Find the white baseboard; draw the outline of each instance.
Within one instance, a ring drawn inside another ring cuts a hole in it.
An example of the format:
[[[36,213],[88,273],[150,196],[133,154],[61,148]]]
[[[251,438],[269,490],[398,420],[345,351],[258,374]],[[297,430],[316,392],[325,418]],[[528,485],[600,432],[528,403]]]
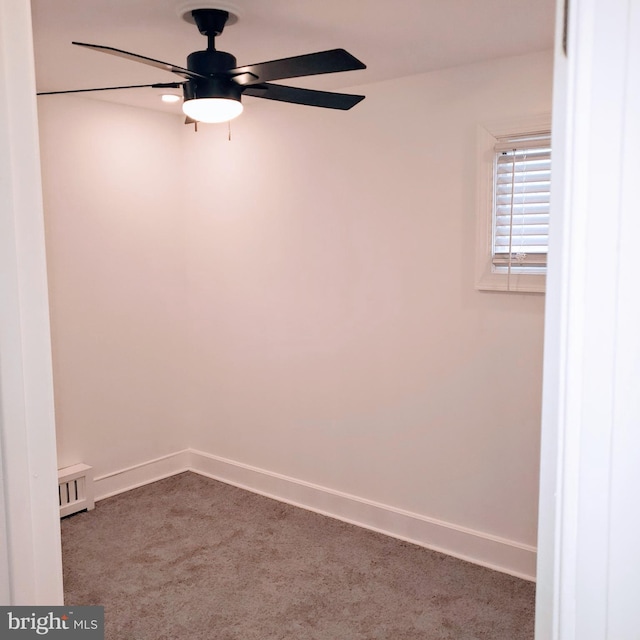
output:
[[[536,548],[420,515],[375,502],[202,452],[191,450],[192,471],[262,495],[375,531],[496,570],[529,580],[535,580]]]
[[[535,580],[536,551],[534,547],[385,505],[203,452],[189,449],[97,478],[96,479],[96,501],[187,470],[290,504],[372,530],[505,573],[529,580]]]
[[[191,470],[191,453],[189,449],[181,451],[148,461],[114,472],[94,478],[95,500],[98,501],[165,478],[187,471]]]

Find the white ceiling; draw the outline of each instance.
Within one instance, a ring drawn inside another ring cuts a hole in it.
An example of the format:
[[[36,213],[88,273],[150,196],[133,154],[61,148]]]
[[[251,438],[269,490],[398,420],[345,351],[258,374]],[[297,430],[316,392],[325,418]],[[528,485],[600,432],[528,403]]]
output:
[[[241,65],[340,47],[344,48],[367,64],[366,70],[282,82],[312,88],[333,90],[500,57],[551,49],[553,44],[555,0],[396,0],[390,3],[379,0],[235,0],[218,2],[217,6],[230,9],[240,17],[238,23],[227,27],[216,43],[218,49],[233,53]],[[206,40],[195,27],[178,16],[185,5],[216,6],[211,0],[189,3],[182,0],[32,0],[37,86],[38,91],[48,91],[146,83],[180,81],[180,77],[151,67],[71,45],[72,40],[115,47],[185,67],[186,56],[193,51],[206,48]],[[159,99],[160,90],[137,89],[88,94],[84,96],[179,113],[181,107],[164,105]]]

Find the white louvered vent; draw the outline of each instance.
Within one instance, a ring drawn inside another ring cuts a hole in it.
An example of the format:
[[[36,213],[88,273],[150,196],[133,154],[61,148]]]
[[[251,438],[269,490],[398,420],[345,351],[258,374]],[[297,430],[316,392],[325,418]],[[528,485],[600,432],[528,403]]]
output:
[[[60,518],[80,511],[94,509],[93,471],[91,466],[84,464],[77,464],[75,465],[58,470],[59,486],[59,496]]]

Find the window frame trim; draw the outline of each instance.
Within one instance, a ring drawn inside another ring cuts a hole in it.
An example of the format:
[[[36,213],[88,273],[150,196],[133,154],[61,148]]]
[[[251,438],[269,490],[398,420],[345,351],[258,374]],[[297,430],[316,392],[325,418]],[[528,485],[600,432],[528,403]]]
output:
[[[487,291],[544,293],[546,288],[546,274],[536,274],[511,272],[510,278],[506,273],[497,271],[492,257],[493,238],[494,160],[495,146],[507,137],[526,136],[551,132],[551,113],[542,113],[537,115],[514,118],[479,124],[477,128],[477,142],[476,159],[477,181],[476,225],[475,286],[476,290]]]

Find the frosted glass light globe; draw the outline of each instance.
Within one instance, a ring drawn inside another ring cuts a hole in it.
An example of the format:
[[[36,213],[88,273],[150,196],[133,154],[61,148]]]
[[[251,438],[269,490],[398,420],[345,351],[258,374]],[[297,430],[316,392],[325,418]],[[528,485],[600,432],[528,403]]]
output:
[[[242,103],[238,100],[223,98],[198,98],[183,102],[183,111],[186,115],[194,120],[205,123],[222,123],[234,119],[242,113],[243,109]]]

